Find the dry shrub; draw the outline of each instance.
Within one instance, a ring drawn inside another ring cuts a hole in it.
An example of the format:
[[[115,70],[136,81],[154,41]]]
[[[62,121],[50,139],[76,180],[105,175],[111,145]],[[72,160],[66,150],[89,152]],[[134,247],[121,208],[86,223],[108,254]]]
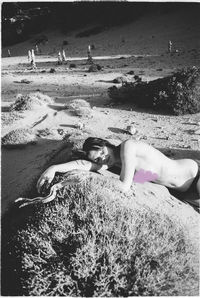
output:
[[[113,83],[118,84],[119,83],[123,84],[127,82],[127,78],[123,76],[119,77],[118,77],[114,79],[113,78]]]
[[[76,68],[76,64],[74,63],[70,63],[69,67],[72,68]]]
[[[90,118],[92,117],[92,110],[91,108],[87,108],[81,107],[79,108],[78,108],[73,111],[76,116]]]
[[[7,126],[12,124],[16,121],[20,120],[21,119],[25,117],[21,114],[17,112],[13,111],[11,112],[2,112],[1,115],[1,119],[2,123],[1,121],[2,126]]]
[[[200,69],[195,67],[184,69],[172,75],[167,77],[148,82],[144,82],[140,79],[130,83],[125,83],[122,87],[118,88],[114,86],[108,89],[108,93],[111,98],[116,101],[125,102],[129,101],[140,107],[147,108],[151,108],[162,111],[177,115],[187,114],[191,114],[200,112]]]
[[[36,143],[36,139],[35,135],[31,129],[30,129],[18,128],[20,129],[13,130],[6,134],[2,139],[2,146],[7,146],[5,147],[11,146],[9,147],[16,146],[21,146],[26,145],[30,143]]]
[[[17,95],[17,99],[10,107],[10,111],[18,111],[33,110],[39,108],[44,105],[50,104],[52,103],[52,99],[50,97],[39,92],[34,92],[36,93],[32,93],[25,95],[19,94]]]
[[[89,67],[88,72],[97,72],[103,69],[102,68],[99,64],[94,64],[94,63]]]
[[[74,114],[77,116],[82,117],[91,117],[92,115],[92,109],[89,103],[86,101],[82,99],[74,99],[76,100],[71,100],[66,106],[66,108],[70,110]]]
[[[94,180],[92,176],[84,185],[67,187],[60,191],[55,201],[45,206],[41,205],[19,211],[20,224],[13,224],[12,216],[3,224],[7,227],[3,234],[2,263],[3,272],[2,279],[2,295],[61,296],[107,297],[130,296],[193,296],[198,295],[198,257],[194,251],[191,243],[178,222],[174,222],[164,213],[160,213],[155,210],[146,207],[130,208],[130,202],[131,198],[127,199],[126,195],[119,192],[112,187],[105,189],[103,180]],[[25,212],[28,214],[22,219]]]
[[[91,108],[89,102],[85,101],[87,100],[81,99],[75,99],[73,100],[72,100],[66,105],[69,109],[72,108],[74,109],[82,107],[89,108]]]

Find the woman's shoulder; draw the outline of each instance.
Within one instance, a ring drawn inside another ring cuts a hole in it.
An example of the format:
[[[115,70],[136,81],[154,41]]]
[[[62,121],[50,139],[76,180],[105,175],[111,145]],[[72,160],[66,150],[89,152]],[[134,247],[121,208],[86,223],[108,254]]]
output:
[[[135,149],[136,151],[137,145],[137,141],[136,141],[129,139],[124,141],[123,141],[120,146],[120,149],[121,153],[127,152],[127,153],[131,151],[132,153]]]
[[[123,148],[126,147],[131,147],[136,146],[138,142],[132,139],[128,139],[124,141],[120,144],[121,149],[123,146]]]
[[[126,140],[122,142],[120,147],[120,151],[130,151],[130,149],[133,153],[133,151],[138,152],[149,149],[151,146],[146,143],[139,140],[140,141],[132,140],[134,139],[129,139],[127,140]]]

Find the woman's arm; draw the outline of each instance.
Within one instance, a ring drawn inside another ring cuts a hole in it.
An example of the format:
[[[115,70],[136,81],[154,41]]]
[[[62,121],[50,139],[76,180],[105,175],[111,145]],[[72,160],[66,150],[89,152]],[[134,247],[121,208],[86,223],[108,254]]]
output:
[[[136,154],[134,146],[132,141],[130,140],[123,142],[121,146],[120,158],[121,156],[122,167],[120,175],[121,186],[120,186],[123,191],[128,191],[130,188],[132,184],[135,171],[136,163]]]
[[[42,174],[37,183],[37,188],[39,193],[41,189],[41,188],[45,181],[47,181],[48,184],[50,184],[54,177],[56,172],[65,173],[72,170],[80,170],[93,171],[97,171],[101,169],[106,170],[108,166],[104,165],[99,165],[95,163],[85,160],[74,160],[76,161],[71,161],[66,163],[55,165],[53,165],[50,167]]]

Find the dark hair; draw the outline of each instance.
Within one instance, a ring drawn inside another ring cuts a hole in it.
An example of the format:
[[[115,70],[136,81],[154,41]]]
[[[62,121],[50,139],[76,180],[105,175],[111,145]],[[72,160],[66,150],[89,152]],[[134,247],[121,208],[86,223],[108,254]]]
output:
[[[83,150],[86,152],[88,152],[92,150],[98,150],[103,147],[106,146],[111,148],[114,149],[116,148],[116,146],[105,140],[100,138],[88,137],[90,138],[87,138],[83,145]]]

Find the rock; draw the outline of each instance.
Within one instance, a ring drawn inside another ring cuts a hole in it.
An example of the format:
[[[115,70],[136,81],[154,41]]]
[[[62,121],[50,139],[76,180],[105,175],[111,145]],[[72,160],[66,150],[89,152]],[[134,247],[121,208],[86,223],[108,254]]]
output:
[[[127,78],[123,76],[119,77],[118,77],[114,79],[113,78],[113,83],[117,84],[121,83],[122,84],[127,82]]]
[[[14,83],[20,83],[29,84],[33,81],[30,81],[26,79],[22,79],[21,81],[14,81]]]
[[[22,83],[29,84],[33,81],[30,81],[26,79],[22,79],[20,82]]]
[[[194,132],[195,135],[200,135],[200,129],[199,129],[195,131]]]
[[[76,64],[72,63],[68,66],[71,68],[76,68]]]
[[[81,130],[85,128],[85,124],[81,122],[78,122],[76,126],[77,128]]]
[[[64,134],[64,130],[62,129],[57,129],[58,134],[63,135]]]
[[[137,129],[132,125],[128,125],[126,129],[126,130],[129,134],[134,135],[137,133]]]
[[[128,72],[127,73],[127,74],[132,75],[134,75],[135,74],[133,70],[132,70]]]
[[[49,72],[52,73],[56,72],[57,71],[53,68],[51,68]]]
[[[140,76],[136,75],[135,74],[134,78],[136,82],[138,82],[142,81],[142,78]]]
[[[181,145],[181,148],[187,149],[191,149],[191,145]]]

